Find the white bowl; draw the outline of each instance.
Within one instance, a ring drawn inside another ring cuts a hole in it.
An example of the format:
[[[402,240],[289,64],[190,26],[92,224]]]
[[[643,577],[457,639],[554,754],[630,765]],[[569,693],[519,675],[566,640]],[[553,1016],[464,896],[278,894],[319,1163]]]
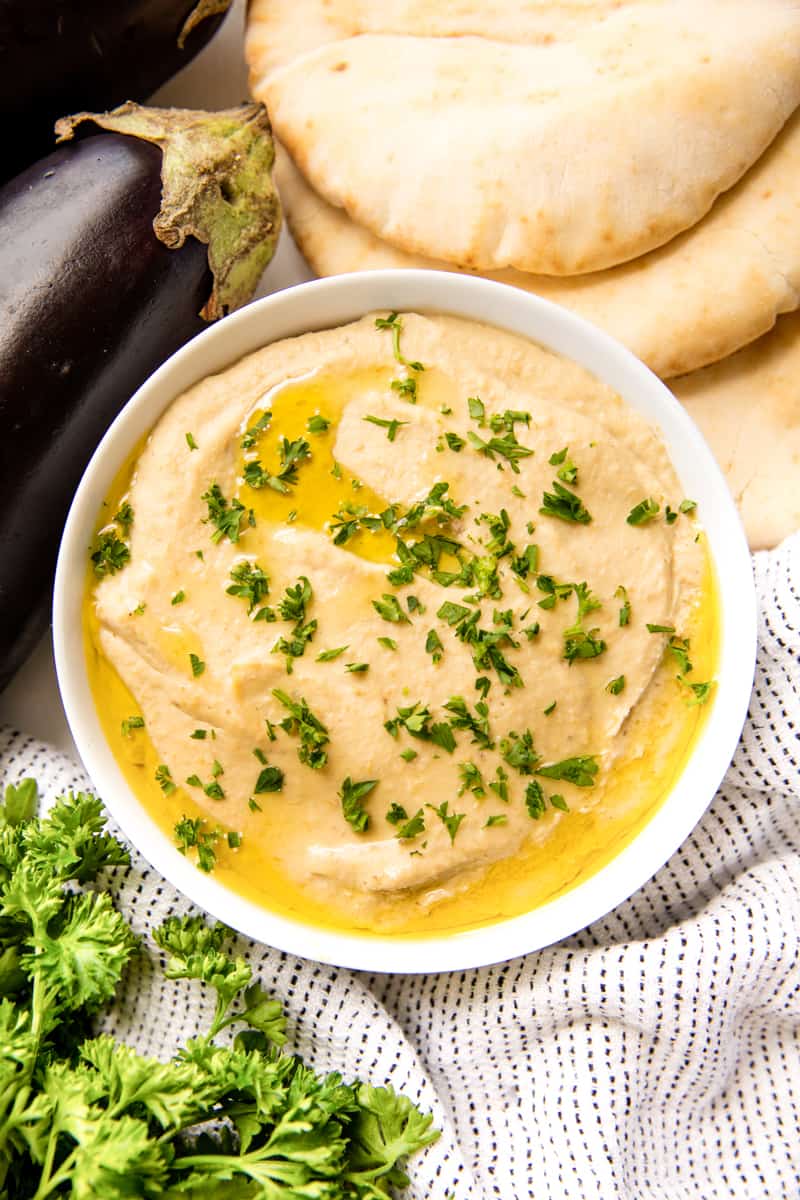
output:
[[[205,332],[173,356],[137,392],[116,419],[93,456],[74,499],[62,541],[55,584],[54,631],[57,674],[67,718],[85,767],[111,813],[136,847],[163,875],[207,912],[253,938],[289,952],[332,964],[384,972],[434,972],[486,965],[547,946],[597,920],[639,888],[669,858],[701,817],[729,765],[745,718],[753,677],[756,639],[756,608],[750,557],[736,508],[713,456],[691,419],[663,384],[625,348],[581,318],[527,292],[474,277],[423,270],[385,270],[329,278],[297,286],[251,304]],[[115,477],[139,439],[148,432],[175,397],[196,382],[270,342],[311,330],[341,325],[376,309],[439,311],[486,322],[527,337],[579,363],[610,386],[661,431],[686,494],[697,500],[716,568],[721,602],[721,650],[714,703],[696,748],[670,794],[643,830],[606,867],[568,893],[522,916],[463,933],[416,939],[353,935],[318,928],[282,917],[232,892],[183,857],[130,790],[102,732],[88,680],[80,627],[87,553],[99,509]]]

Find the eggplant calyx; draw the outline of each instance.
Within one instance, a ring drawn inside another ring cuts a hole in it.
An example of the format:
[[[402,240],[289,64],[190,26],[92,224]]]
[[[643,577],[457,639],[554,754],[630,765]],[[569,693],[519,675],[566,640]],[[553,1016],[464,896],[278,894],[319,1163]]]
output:
[[[183,49],[186,41],[191,32],[203,21],[209,17],[227,12],[232,0],[199,0],[185,20],[178,37],[177,44],[179,49]]]
[[[58,142],[71,140],[78,125],[88,121],[107,131],[134,136],[154,144],[162,150],[162,205],[152,224],[157,238],[171,249],[179,249],[190,235],[207,246],[209,266],[214,280],[212,292],[199,315],[210,322],[245,304],[252,296],[264,270],[274,254],[281,223],[280,201],[271,177],[274,160],[274,145],[266,107],[255,103],[216,112],[152,108],[128,102],[107,113],[80,113],[57,120],[55,128]]]

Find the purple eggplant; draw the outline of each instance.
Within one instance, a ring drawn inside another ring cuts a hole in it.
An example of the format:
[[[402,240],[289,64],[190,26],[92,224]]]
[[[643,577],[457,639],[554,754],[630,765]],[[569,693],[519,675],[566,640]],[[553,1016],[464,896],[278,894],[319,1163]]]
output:
[[[249,299],[274,248],[281,215],[270,175],[274,151],[264,106],[250,105],[227,113],[195,114],[130,107],[94,119],[111,129],[65,145],[0,189],[0,689],[10,678],[47,626],[53,570],[66,513],[83,470],[101,436],[127,399],[158,365],[204,326],[204,318],[219,316]],[[60,126],[65,137],[87,118],[84,114]],[[233,226],[241,233],[231,253]]]
[[[61,114],[82,109],[108,109],[127,100],[142,101],[192,59],[216,31],[231,0],[122,0],[0,0],[0,109],[4,130],[0,181],[7,180],[53,148],[53,123]]]

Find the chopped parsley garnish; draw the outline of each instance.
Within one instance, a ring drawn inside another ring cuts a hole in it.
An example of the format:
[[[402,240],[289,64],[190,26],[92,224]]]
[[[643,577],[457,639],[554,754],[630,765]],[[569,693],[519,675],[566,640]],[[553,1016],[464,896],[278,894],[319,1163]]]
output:
[[[226,536],[232,543],[237,543],[243,532],[242,527],[243,522],[251,527],[255,525],[255,518],[252,509],[248,510],[235,498],[229,502],[223,495],[217,483],[213,483],[209,489],[200,497],[208,506],[208,516],[204,521],[213,525],[214,529],[210,539],[217,544]]]
[[[613,695],[619,695],[624,690],[626,681],[624,673],[608,682],[605,689],[605,690]]]
[[[365,832],[369,825],[369,817],[362,804],[362,800],[377,786],[379,780],[366,780],[355,782],[348,776],[343,782],[338,795],[341,802],[343,814],[346,820],[357,833]]]
[[[342,646],[326,650],[318,654],[315,661],[320,662],[326,662],[335,660],[349,648],[348,644]]]
[[[594,786],[596,776],[599,770],[599,765],[594,756],[588,755],[569,758],[537,768],[535,774],[549,778],[567,781],[579,787],[586,788]]]
[[[185,435],[186,442],[190,450],[193,451],[198,449],[198,445],[192,433],[187,431]]]
[[[393,802],[386,814],[386,819],[390,824],[397,825],[408,819],[408,814],[405,808],[400,804]]]
[[[648,632],[654,634],[675,634],[675,627],[672,625],[657,624],[648,622],[646,625]]]
[[[396,832],[395,836],[401,840],[410,840],[415,838],[425,831],[424,811],[421,807],[413,816],[400,825]]]
[[[473,662],[478,670],[482,671],[490,667],[495,670],[501,683],[508,687],[522,687],[523,683],[517,668],[508,662],[500,647],[506,645],[516,648],[518,644],[511,635],[511,622],[504,619],[506,615],[495,613],[495,622],[498,627],[492,630],[480,629],[477,624],[481,614],[479,610],[471,611],[454,604],[451,609],[462,609],[464,615],[460,616],[447,607],[450,602],[446,602],[436,614],[441,618],[447,620],[450,625],[455,627],[455,635],[463,642],[471,646]]]
[[[448,753],[453,753],[456,745],[450,725],[445,722],[433,723],[429,708],[418,701],[414,705],[397,707],[397,716],[386,721],[383,726],[396,739],[401,728],[412,736],[422,740],[429,741],[437,745]]]
[[[449,449],[457,453],[462,450],[466,443],[462,437],[456,433],[448,430],[444,435],[446,443]]]
[[[412,594],[406,598],[407,608],[409,613],[417,612],[421,614],[425,613],[425,607],[418,597]]]
[[[433,664],[436,665],[443,659],[444,648],[438,634],[435,630],[431,629],[426,636],[425,647],[426,652],[431,655]]]
[[[549,798],[551,806],[565,813],[570,811],[567,803],[564,797],[560,794],[552,794]]]
[[[358,663],[353,662],[346,664],[345,671],[347,673],[357,674],[366,673],[369,669],[369,663],[365,662]]]
[[[622,600],[623,602],[618,615],[619,626],[622,627],[629,625],[631,614],[631,607],[626,588],[620,584],[614,592],[615,597]]]
[[[184,816],[174,826],[175,845],[184,856],[189,848],[197,851],[197,866],[206,873],[212,872],[216,863],[216,855],[215,846],[222,836],[220,828],[208,829],[206,819],[201,817],[195,818]]]
[[[553,492],[544,492],[541,506],[539,510],[541,514],[557,518],[569,523],[586,524],[592,522],[592,517],[577,495],[561,484],[558,480],[553,480]]]
[[[529,589],[526,582],[528,577],[536,574],[538,569],[539,553],[539,547],[535,544],[528,544],[522,553],[512,558],[510,564],[510,568],[525,592]]]
[[[253,790],[254,794],[262,794],[278,792],[282,790],[284,781],[284,772],[277,767],[270,765],[265,765],[259,773]]]
[[[196,740],[205,740],[207,737],[207,729],[197,728],[189,735],[191,739]]]
[[[328,431],[331,421],[318,413],[308,418],[307,425],[307,431],[313,435],[320,435]]]
[[[256,607],[269,593],[269,579],[265,571],[255,562],[246,561],[237,564],[230,570],[230,576],[233,582],[226,589],[226,594],[242,598],[248,602],[248,614],[251,614]]]
[[[648,523],[656,517],[660,510],[660,505],[652,496],[644,499],[634,506],[629,513],[626,520],[629,525],[636,526],[642,525]]]
[[[176,606],[184,601],[186,597],[185,591],[181,589],[174,593],[171,599],[171,605]]]
[[[303,697],[297,702],[280,689],[274,689],[272,694],[288,711],[290,715],[279,724],[289,734],[299,736],[300,740],[298,755],[300,761],[313,769],[320,769],[326,764],[328,756],[325,749],[330,740],[327,728],[313,713]]]
[[[418,756],[418,752],[412,748],[406,748],[400,753],[400,757],[406,762],[411,762]]]
[[[270,423],[272,418],[272,411],[266,410],[245,433],[243,436],[240,444],[242,449],[248,450],[253,448],[261,435],[266,430]]]
[[[535,820],[539,820],[546,810],[546,805],[544,792],[540,784],[536,780],[532,780],[526,785],[525,796],[525,802],[528,815]]]
[[[567,457],[568,453],[568,447],[564,447],[562,450],[551,455],[548,461],[550,465],[559,467],[557,473],[558,479],[565,483],[573,485],[577,483],[578,479],[578,470],[574,463]]]
[[[557,701],[553,700],[548,706],[543,709],[543,715],[548,716],[552,714],[555,710],[557,706]]]
[[[281,436],[278,449],[281,466],[276,475],[264,469],[258,459],[245,464],[244,473],[244,483],[257,490],[268,487],[282,494],[288,494],[298,479],[297,471],[300,464],[311,458],[311,449],[309,443],[302,438],[291,441]]]
[[[693,668],[689,656],[690,644],[689,639],[683,639],[673,635],[669,640],[666,650],[677,660],[681,674],[685,675],[690,674]]]
[[[387,436],[389,442],[394,442],[397,434],[398,429],[402,426],[409,424],[409,422],[393,419],[389,420],[371,415],[366,415],[363,420],[386,430]]]
[[[536,753],[531,729],[526,729],[521,734],[515,731],[510,731],[508,735],[500,740],[500,753],[506,763],[523,775],[532,775],[541,757]]]
[[[287,588],[283,597],[277,606],[282,620],[301,622],[305,619],[306,608],[313,596],[311,584],[307,577],[300,576],[296,585]]]
[[[445,601],[438,610],[436,615],[450,626],[456,626],[471,615],[473,610],[459,604],[449,601]]]
[[[428,804],[427,807],[437,815],[447,829],[452,844],[454,841],[460,825],[465,818],[466,814],[449,813],[449,801],[444,801],[438,807]]]
[[[510,410],[506,409],[503,413],[490,416],[489,421],[489,426],[493,432],[498,433],[504,430],[509,432],[513,432],[515,424],[520,423],[529,428],[531,417],[530,412],[521,410]]]
[[[577,660],[585,660],[597,657],[606,651],[607,645],[603,639],[598,637],[599,629],[584,630],[583,621],[584,616],[601,607],[601,603],[590,591],[587,584],[583,582],[572,586],[578,601],[578,611],[576,622],[564,632],[564,658],[571,663]]]
[[[391,388],[400,394],[407,397],[410,403],[416,404],[417,400],[417,381],[413,376],[401,379],[396,379],[391,382]]]
[[[479,397],[470,397],[467,401],[469,416],[478,423],[479,427],[484,427],[486,423],[485,416],[485,405]]]
[[[121,725],[121,730],[122,736],[130,737],[132,731],[136,729],[140,729],[144,728],[145,722],[143,717],[134,715],[122,720]]]
[[[158,784],[165,795],[171,795],[176,789],[176,785],[173,781],[169,767],[165,764],[159,764],[155,771],[155,779]]]
[[[189,656],[192,674],[194,677],[198,677],[204,673],[206,666],[205,662],[194,653],[190,653]]]
[[[98,535],[94,550],[90,555],[93,566],[94,574],[99,578],[115,574],[125,566],[130,560],[130,551],[128,545],[118,537],[114,530],[105,530]]]
[[[383,636],[379,636],[377,640],[380,645],[389,650],[393,651],[397,651],[397,642],[392,638]]]
[[[534,455],[534,450],[519,443],[513,430],[500,435],[492,436],[487,442],[472,431],[468,431],[468,440],[474,449],[492,461],[498,456],[506,460],[515,474],[519,474],[518,460]]]
[[[381,600],[372,600],[372,604],[376,612],[385,620],[394,623],[409,623],[409,618],[403,611],[396,597],[391,594],[384,593]]]
[[[507,824],[508,818],[506,814],[493,814],[488,817],[484,825],[484,829]]]
[[[186,778],[186,783],[190,786],[202,789],[208,797],[217,800],[223,800],[225,796],[224,790],[214,777],[208,784],[204,784],[198,775],[194,774]]]
[[[478,701],[475,706],[474,714],[470,712],[468,704],[463,697],[457,695],[452,697],[442,706],[451,714],[450,725],[456,730],[467,730],[472,733],[472,742],[482,748],[492,749],[494,745],[490,731],[488,706],[484,700]]]
[[[486,795],[486,787],[481,773],[478,767],[469,761],[460,763],[458,768],[461,785],[457,795],[462,796],[467,789],[478,798],[484,798]]]
[[[400,335],[403,328],[402,321],[397,312],[393,311],[388,318],[376,318],[375,323],[376,330],[391,330],[394,357],[398,363],[418,372],[426,370],[422,363],[414,360],[407,360],[403,355],[400,348]]]
[[[536,583],[537,589],[545,593],[545,598],[537,603],[543,609],[550,610],[555,607],[557,600],[565,600],[574,592],[574,585],[570,583],[559,583],[551,576],[544,574],[539,574]]]
[[[715,684],[714,680],[702,682],[692,682],[679,675],[678,682],[685,686],[691,691],[692,695],[687,701],[689,706],[706,704],[714,688]]]
[[[509,799],[508,779],[508,775],[502,766],[498,765],[496,769],[496,778],[490,781],[488,786],[502,801],[507,803]]]
[[[120,506],[118,510],[113,517],[113,521],[120,526],[125,536],[129,534],[134,519],[134,515],[132,507],[128,501],[124,501]]]
[[[679,512],[682,514],[686,514],[694,512],[697,507],[697,502],[691,499],[685,498],[679,503]]]

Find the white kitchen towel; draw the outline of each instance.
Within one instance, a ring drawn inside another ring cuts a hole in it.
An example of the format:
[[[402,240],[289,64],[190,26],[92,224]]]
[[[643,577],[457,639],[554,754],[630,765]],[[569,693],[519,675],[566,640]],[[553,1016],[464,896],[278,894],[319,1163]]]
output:
[[[392,1083],[434,1113],[443,1138],[412,1163],[412,1200],[563,1200],[729,1200],[780,1200],[800,1194],[800,539],[796,536],[776,552],[754,556],[761,615],[757,674],[747,723],[731,769],[703,820],[662,870],[633,897],[595,925],[549,949],[488,969],[429,976],[371,976],[310,963],[244,940],[238,946],[290,1014],[291,1046],[318,1067]],[[150,956],[136,959],[105,1026],[146,1053],[167,1055],[211,1015],[201,988],[164,980],[151,942]],[[0,765],[7,782],[34,774],[50,800],[61,791],[90,786],[74,763],[10,729],[0,736]],[[134,928],[144,935],[168,915],[191,907],[134,852],[131,867],[114,875],[113,891]]]

